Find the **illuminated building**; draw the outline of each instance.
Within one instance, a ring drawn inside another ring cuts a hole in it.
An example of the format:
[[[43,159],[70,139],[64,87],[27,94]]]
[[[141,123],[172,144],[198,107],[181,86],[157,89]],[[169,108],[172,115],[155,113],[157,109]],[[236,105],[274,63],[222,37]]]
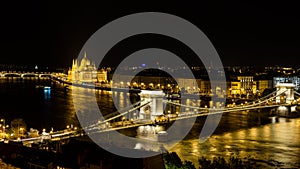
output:
[[[276,85],[280,83],[284,83],[289,82],[294,84],[295,85],[295,89],[298,90],[300,86],[300,78],[296,76],[292,77],[274,77],[273,80],[273,84],[274,86],[272,87],[276,87]]]
[[[211,94],[211,85],[209,80],[204,80],[200,81],[200,88],[199,86],[200,90],[200,93],[205,94]]]
[[[256,91],[256,83],[254,83],[253,78],[253,76],[238,76],[237,79],[239,82],[240,80],[241,94],[255,93]]]
[[[199,92],[199,89],[197,89],[201,86],[199,86],[200,82],[200,79],[194,79],[190,78],[192,79],[184,78],[177,78],[176,80],[178,84],[178,85],[180,88],[184,88],[187,92],[188,93],[192,93]]]
[[[229,92],[228,92],[230,96],[236,97],[234,96],[239,95],[241,94],[241,83],[238,81],[231,81],[230,84]]]
[[[87,57],[85,51],[84,56],[80,62],[79,63],[77,59],[73,60],[72,68],[68,71],[69,80],[70,79],[72,80],[70,81],[85,82],[96,82],[107,81],[107,72],[104,70],[97,71],[97,69],[95,65],[95,63],[91,63],[91,62]]]
[[[262,92],[266,89],[272,89],[273,88],[272,84],[272,80],[258,80],[257,83],[257,90],[260,92]]]
[[[107,82],[107,71],[103,69],[99,70],[97,72],[97,81],[100,82]]]
[[[237,76],[235,80],[231,80],[229,83],[230,86],[229,87],[227,91],[228,95],[234,97],[238,97],[242,95],[246,95],[248,98],[248,95],[252,94],[256,94],[257,90],[257,85],[256,81],[253,80],[253,76]]]

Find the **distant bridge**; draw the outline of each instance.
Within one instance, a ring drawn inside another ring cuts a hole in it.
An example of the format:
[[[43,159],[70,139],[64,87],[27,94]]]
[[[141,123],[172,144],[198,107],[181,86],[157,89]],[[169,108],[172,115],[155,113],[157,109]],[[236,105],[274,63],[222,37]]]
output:
[[[31,78],[50,78],[52,77],[52,73],[50,72],[21,72],[7,71],[4,71],[0,72],[0,77],[12,78],[13,77],[28,78],[26,77]]]

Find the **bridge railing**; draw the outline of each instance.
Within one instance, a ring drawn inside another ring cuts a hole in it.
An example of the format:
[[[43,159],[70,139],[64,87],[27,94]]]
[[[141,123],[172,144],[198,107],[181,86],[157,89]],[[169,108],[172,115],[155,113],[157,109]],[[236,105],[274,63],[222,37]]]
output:
[[[300,92],[299,94],[298,92],[294,90],[294,94],[297,94],[295,95],[300,96]]]
[[[108,123],[116,119],[124,116],[134,111],[151,103],[151,101],[144,103],[140,105],[132,108],[122,113],[117,113],[119,114],[112,117],[99,122],[99,121],[93,124],[89,125],[83,128],[86,130],[91,128],[100,126],[106,124],[108,121]],[[137,105],[143,102],[144,100],[142,101],[140,101],[136,103],[134,104]]]
[[[248,105],[241,105],[229,108],[205,108],[194,106],[184,105],[179,103],[175,103],[167,100],[164,100],[164,102],[179,106],[185,107],[198,110],[200,111],[202,110],[215,111],[219,111],[232,110],[236,111],[242,108],[246,108],[255,107],[263,104],[268,102],[272,100],[278,96],[282,94],[287,91],[282,91],[281,93],[277,93],[276,95],[273,94],[277,92],[275,91],[268,95],[255,101],[248,103],[246,104]],[[273,95],[275,96],[272,96]],[[273,97],[270,97],[271,96]],[[265,100],[262,100],[263,99]]]

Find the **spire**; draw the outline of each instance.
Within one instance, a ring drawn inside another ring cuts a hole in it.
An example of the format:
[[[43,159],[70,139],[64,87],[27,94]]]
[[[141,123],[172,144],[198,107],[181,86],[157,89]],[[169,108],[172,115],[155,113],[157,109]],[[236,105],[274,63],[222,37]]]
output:
[[[71,70],[75,69],[74,68],[74,60],[73,58],[72,63]]]
[[[86,58],[86,50],[84,53],[84,58]]]

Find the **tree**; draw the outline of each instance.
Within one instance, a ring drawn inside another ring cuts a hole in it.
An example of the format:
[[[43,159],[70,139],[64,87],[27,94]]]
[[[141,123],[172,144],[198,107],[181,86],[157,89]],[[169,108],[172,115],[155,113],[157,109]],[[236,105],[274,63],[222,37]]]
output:
[[[23,135],[26,131],[26,126],[27,128],[26,124],[23,119],[15,119],[11,121],[11,128],[14,132],[14,134],[16,137],[23,136]]]

